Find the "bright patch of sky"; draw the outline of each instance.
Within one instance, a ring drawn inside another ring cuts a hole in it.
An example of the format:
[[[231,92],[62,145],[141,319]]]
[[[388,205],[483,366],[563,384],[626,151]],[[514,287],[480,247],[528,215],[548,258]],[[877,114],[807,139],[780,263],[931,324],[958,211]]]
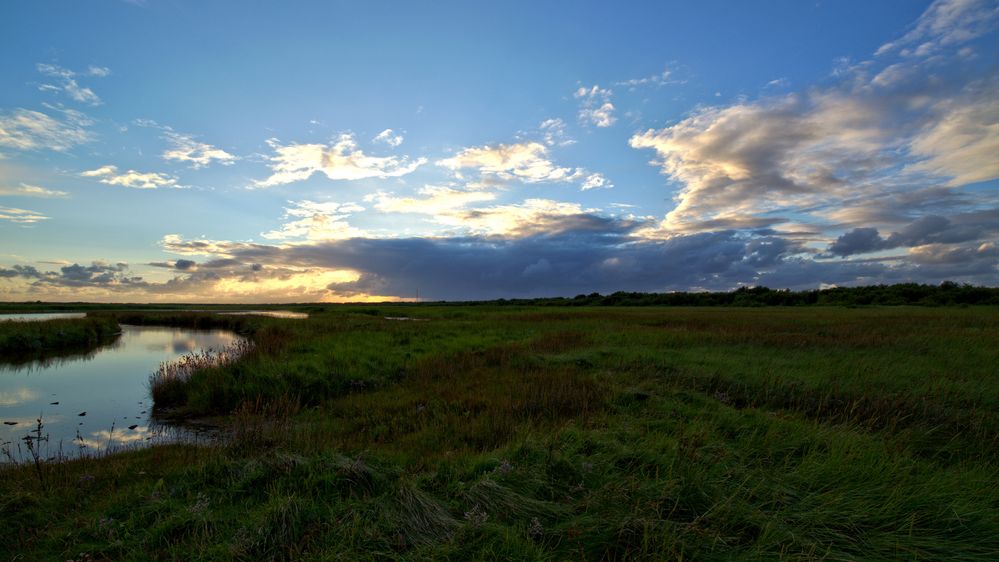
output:
[[[999,4],[994,0],[703,2],[510,2],[492,3],[107,1],[16,2],[2,8],[0,82],[0,300],[337,301],[411,298],[454,299],[568,295],[593,292],[729,289],[748,284],[796,288],[902,281],[999,284],[999,55],[996,50]]]

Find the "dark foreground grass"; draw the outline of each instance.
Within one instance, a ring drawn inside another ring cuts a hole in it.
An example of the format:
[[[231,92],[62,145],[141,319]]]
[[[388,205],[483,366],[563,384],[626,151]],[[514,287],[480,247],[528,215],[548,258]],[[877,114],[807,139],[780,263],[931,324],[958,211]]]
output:
[[[44,466],[42,472],[19,468],[0,472],[0,543],[18,559],[308,560],[411,559],[899,559],[994,560],[999,558],[999,371],[999,309],[582,309],[413,307],[406,312],[425,321],[385,320],[390,310],[342,307],[314,314],[308,321],[254,320],[254,348],[238,363],[197,371],[174,399],[188,415],[225,414],[232,421],[231,440],[216,448],[164,446],[107,457]]]

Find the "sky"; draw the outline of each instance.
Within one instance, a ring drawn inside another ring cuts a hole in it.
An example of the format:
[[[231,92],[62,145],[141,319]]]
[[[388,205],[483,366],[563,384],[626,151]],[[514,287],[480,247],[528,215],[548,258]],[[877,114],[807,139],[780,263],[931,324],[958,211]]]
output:
[[[956,0],[705,2],[307,2],[147,0],[40,0],[0,5],[0,276],[0,301],[193,302],[316,302],[491,299],[600,293],[729,290],[744,286],[801,289],[903,282],[999,284],[999,0]]]

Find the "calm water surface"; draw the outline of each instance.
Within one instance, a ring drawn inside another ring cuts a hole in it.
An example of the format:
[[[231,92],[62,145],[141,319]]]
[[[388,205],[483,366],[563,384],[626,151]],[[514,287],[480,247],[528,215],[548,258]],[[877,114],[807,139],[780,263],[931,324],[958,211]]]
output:
[[[147,384],[148,376],[163,362],[200,349],[218,348],[235,342],[240,336],[221,330],[193,330],[158,327],[122,326],[122,334],[114,343],[89,355],[38,362],[13,367],[0,365],[0,443],[9,442],[16,455],[18,443],[24,451],[23,439],[35,426],[38,416],[44,421],[43,435],[48,433],[47,456],[57,455],[60,450],[64,456],[77,456],[82,443],[85,452],[147,444],[151,442],[191,437],[193,429],[169,428],[156,423],[151,417],[152,406]]]
[[[219,312],[220,315],[248,315],[263,316],[275,318],[290,319],[307,319],[309,314],[289,311],[264,311],[250,310],[248,311],[241,311]]]

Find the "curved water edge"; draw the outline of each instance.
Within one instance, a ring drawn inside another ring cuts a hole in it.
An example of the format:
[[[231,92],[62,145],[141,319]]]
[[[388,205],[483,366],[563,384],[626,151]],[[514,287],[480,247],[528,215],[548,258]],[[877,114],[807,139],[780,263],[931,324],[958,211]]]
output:
[[[15,367],[0,366],[0,463],[31,460],[34,453],[45,459],[68,459],[160,443],[181,442],[203,443],[214,441],[218,432],[203,423],[170,421],[154,416],[148,378],[162,363],[204,350],[219,350],[243,341],[242,337],[225,330],[200,330],[165,327],[122,325],[122,332],[114,345],[101,348],[87,356]]]

